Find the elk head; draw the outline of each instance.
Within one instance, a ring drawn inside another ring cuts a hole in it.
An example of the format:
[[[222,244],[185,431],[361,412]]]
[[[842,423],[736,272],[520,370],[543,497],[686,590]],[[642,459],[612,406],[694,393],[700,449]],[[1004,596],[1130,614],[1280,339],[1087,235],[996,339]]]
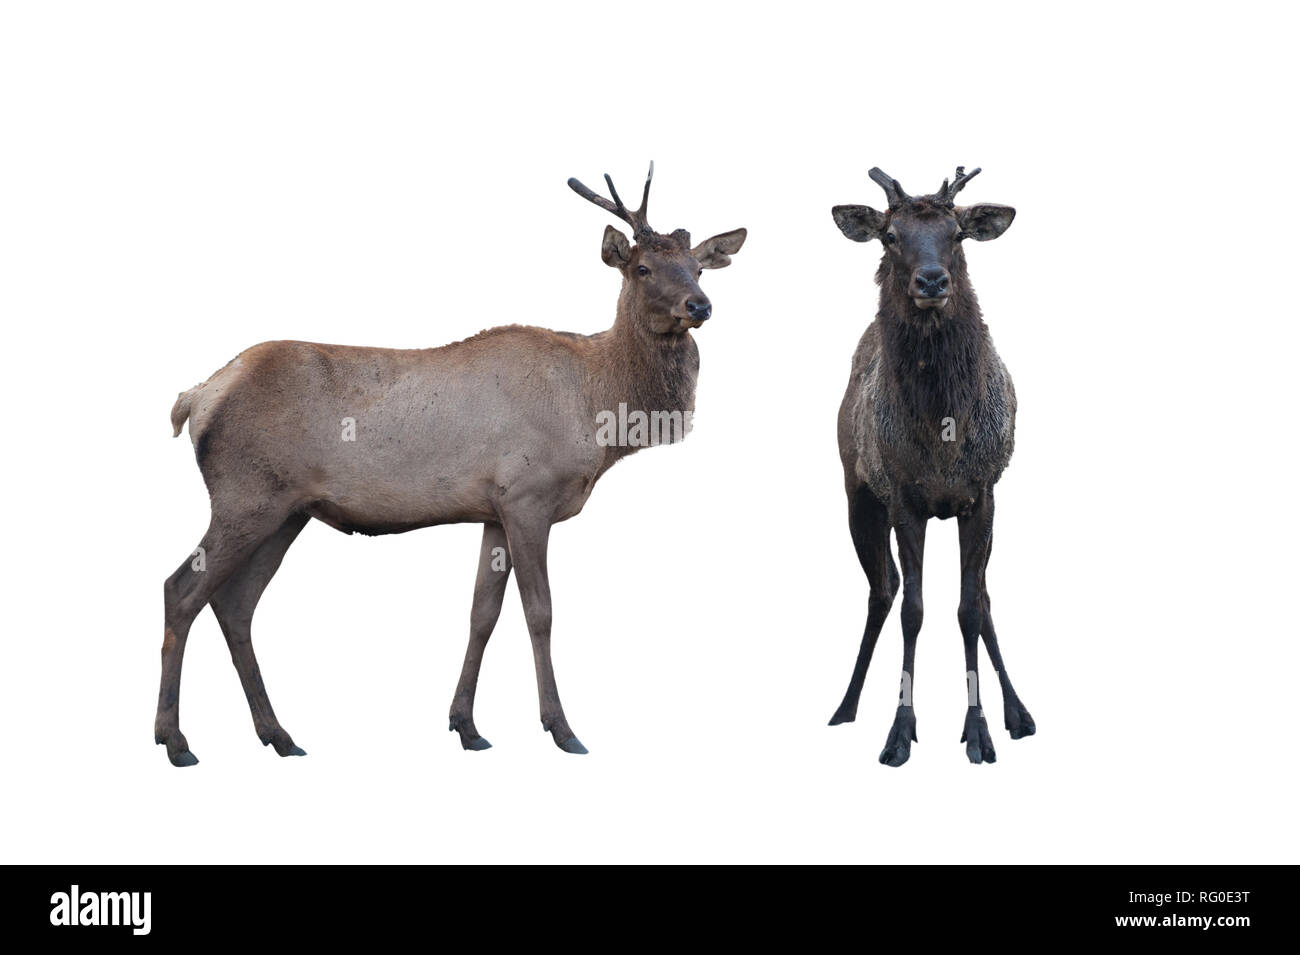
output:
[[[940,309],[947,305],[953,292],[954,275],[964,275],[965,263],[960,243],[969,237],[981,242],[997,238],[1009,227],[1016,213],[1012,207],[985,203],[963,207],[954,205],[954,198],[981,169],[966,173],[961,166],[951,183],[946,179],[937,194],[910,198],[896,181],[877,168],[870,169],[869,177],[883,188],[889,201],[886,213],[862,205],[843,205],[832,208],[833,220],[847,237],[860,243],[878,238],[886,248],[880,274],[882,287],[892,283],[894,290],[906,294],[918,309]]]
[[[711,315],[711,302],[697,284],[704,269],[719,269],[731,264],[730,256],[739,251],[748,233],[743,228],[716,235],[692,247],[689,233],[682,228],[666,235],[654,231],[647,222],[647,207],[654,166],[651,162],[640,207],[634,211],[628,210],[619,196],[609,175],[604,175],[613,202],[598,195],[573,177],[567,184],[584,198],[620,218],[630,226],[633,234],[631,240],[615,227],[607,226],[604,234],[601,255],[607,265],[619,269],[623,276],[623,292],[619,302],[626,300],[634,319],[651,332],[660,335],[679,335],[692,328],[699,328]]]

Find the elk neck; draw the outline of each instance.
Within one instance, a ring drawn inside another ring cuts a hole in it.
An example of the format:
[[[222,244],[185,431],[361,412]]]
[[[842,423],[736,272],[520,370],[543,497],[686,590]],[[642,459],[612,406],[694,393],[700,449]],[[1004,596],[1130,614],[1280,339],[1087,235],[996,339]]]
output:
[[[960,251],[951,271],[952,287],[950,299],[943,309],[919,309],[906,291],[910,277],[899,275],[887,254],[876,277],[881,289],[878,319],[882,327],[882,362],[907,410],[920,419],[932,423],[949,415],[963,421],[983,396],[986,386],[990,348],[989,337]]]
[[[621,402],[630,410],[680,412],[685,413],[693,411],[699,359],[697,346],[690,333],[661,335],[650,331],[642,316],[637,313],[633,297],[626,283],[620,295],[614,327],[592,338],[591,373],[596,409],[616,410]]]

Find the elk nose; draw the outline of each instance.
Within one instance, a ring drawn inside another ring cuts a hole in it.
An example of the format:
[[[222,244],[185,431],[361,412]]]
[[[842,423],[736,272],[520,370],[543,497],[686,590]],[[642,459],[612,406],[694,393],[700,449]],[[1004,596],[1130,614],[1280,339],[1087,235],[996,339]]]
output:
[[[918,292],[924,297],[931,298],[937,298],[947,295],[949,290],[949,273],[942,267],[931,266],[920,269],[916,273],[914,281]]]
[[[688,314],[692,320],[703,321],[709,318],[711,314],[711,304],[708,300],[701,301],[693,299],[688,299],[685,305]]]

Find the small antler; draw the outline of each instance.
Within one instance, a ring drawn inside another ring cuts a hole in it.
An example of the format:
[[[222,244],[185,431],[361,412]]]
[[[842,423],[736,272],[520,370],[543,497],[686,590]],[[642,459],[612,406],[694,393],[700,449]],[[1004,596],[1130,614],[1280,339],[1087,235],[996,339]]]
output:
[[[940,190],[935,197],[942,202],[951,203],[959,192],[965,187],[966,183],[981,172],[981,168],[977,168],[967,175],[962,165],[956,168],[956,176],[950,187],[949,182],[946,178]]]
[[[612,213],[630,225],[635,233],[653,232],[647,220],[648,197],[654,170],[654,164],[651,160],[640,207],[634,211],[629,211],[619,196],[609,174],[604,175],[613,202],[598,195],[575,178],[570,178],[567,183],[574,191],[587,200]]]
[[[869,172],[869,178],[881,186],[887,195],[890,209],[899,206],[909,198],[897,180],[887,175],[878,167],[873,167]]]

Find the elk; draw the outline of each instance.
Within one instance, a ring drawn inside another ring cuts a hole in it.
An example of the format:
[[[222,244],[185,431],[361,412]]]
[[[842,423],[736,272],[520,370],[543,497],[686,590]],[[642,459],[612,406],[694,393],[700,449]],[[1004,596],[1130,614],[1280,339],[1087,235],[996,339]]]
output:
[[[1006,674],[992,620],[985,576],[992,545],[994,487],[1012,455],[1016,404],[1012,380],[994,348],[968,276],[963,240],[994,240],[1010,226],[1016,210],[999,204],[955,205],[954,198],[979,171],[958,167],[956,177],[932,195],[912,197],[877,167],[868,174],[887,194],[887,212],[860,205],[834,206],[832,216],[845,236],[859,243],[879,239],[885,248],[875,279],[880,288],[878,313],[859,341],[838,419],[838,440],[845,481],[851,537],[870,589],[866,624],[848,689],[830,725],[854,721],[870,658],[901,582],[890,549],[890,528],[896,536],[902,571],[903,602],[901,613],[904,648],[900,702],[879,762],[896,767],[906,762],[917,736],[912,700],[915,648],[923,617],[922,569],[926,527],[930,518],[958,518],[961,576],[958,619],[964,645],[969,702],[961,740],[972,764],[997,759],[979,697],[977,650],[981,634],[1002,688],[1005,724],[1013,740],[1034,734],[1035,725]]]
[[[699,358],[692,332],[711,316],[711,303],[698,284],[704,269],[725,268],[746,239],[744,228],[716,235],[692,247],[688,232],[656,233],[646,219],[653,162],[638,210],[628,210],[606,175],[612,202],[570,178],[570,188],[631,226],[631,239],[611,225],[604,231],[601,258],[623,276],[614,322],[608,330],[587,336],[522,325],[499,326],[445,347],[409,350],[273,341],[246,350],[205,382],[180,394],[170,415],[176,436],[186,421],[211,502],[211,521],[199,547],[164,583],[165,624],[155,738],[176,767],[198,763],[179,725],[179,692],[184,648],[193,619],[209,603],[221,626],[261,741],[282,756],[304,755],[271,708],[251,643],[251,622],[260,597],[298,534],[312,517],[344,533],[391,534],[439,524],[475,522],[484,524],[464,666],[450,707],[449,725],[467,751],[490,748],[475,726],[473,706],[482,657],[500,611],[510,572],[514,568],[534,655],[542,726],[565,753],[587,753],[566,720],[551,661],[552,612],[546,549],[551,525],[579,514],[599,477],[640,445],[602,440],[597,418],[621,406],[689,417],[693,410]]]

